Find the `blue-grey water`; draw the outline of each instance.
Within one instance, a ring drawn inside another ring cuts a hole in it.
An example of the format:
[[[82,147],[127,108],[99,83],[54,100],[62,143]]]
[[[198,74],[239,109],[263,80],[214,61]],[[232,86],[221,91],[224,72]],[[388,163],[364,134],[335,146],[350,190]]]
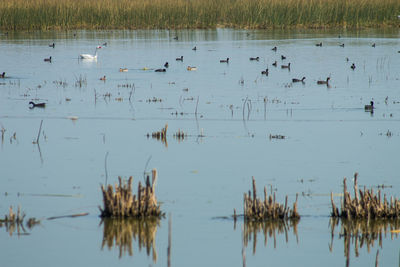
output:
[[[282,203],[287,194],[291,204],[298,194],[298,210],[302,217],[296,228],[288,228],[288,236],[275,230],[275,237],[258,232],[256,242],[253,237],[244,248],[246,266],[346,266],[345,243],[339,226],[334,229],[333,240],[329,221],[331,191],[335,195],[334,199],[339,205],[343,179],[347,176],[350,189],[354,173],[359,172],[359,187],[375,188],[384,184],[383,193],[399,198],[400,98],[400,30],[374,30],[357,32],[303,31],[252,31],[220,29],[187,31],[93,31],[30,33],[0,33],[0,73],[5,72],[5,78],[0,78],[0,128],[4,129],[0,146],[0,217],[4,218],[10,206],[20,206],[27,216],[41,219],[41,224],[19,233],[0,228],[1,264],[5,266],[167,266],[168,218],[170,213],[172,224],[171,266],[243,266],[242,241],[243,222],[220,218],[232,215],[234,207],[242,214],[243,193],[251,189],[251,177],[255,176],[260,196],[264,186],[273,188]],[[100,220],[98,206],[102,205],[100,185],[106,182],[106,165],[108,183],[117,183],[117,176],[134,177],[134,182],[143,181],[143,173],[156,168],[159,174],[156,190],[158,200],[167,216],[153,229],[155,257],[141,245],[139,235],[134,235],[131,242],[133,254],[121,253],[117,245],[102,246],[104,225]],[[368,248],[353,241],[350,245],[349,266],[374,266],[378,248],[380,266],[399,266],[399,236],[388,230]],[[151,133],[160,130],[168,123],[167,144],[151,138]],[[78,55],[92,52],[100,45],[96,61],[80,60]],[[88,216],[50,220],[45,218],[87,212]],[[46,102],[46,108],[29,108],[29,101]],[[363,107],[373,99],[375,107],[373,113],[365,112]],[[184,140],[178,140],[173,136],[179,129],[188,135]],[[165,62],[170,62],[166,73],[155,73],[154,69],[163,67]],[[318,85],[317,81],[330,77],[330,86]],[[305,76],[305,83],[292,83],[292,79]],[[187,71],[188,65],[197,67],[197,71]],[[291,62],[290,71],[280,67]],[[219,62],[229,56],[229,64]],[[269,76],[260,75],[268,67]],[[258,57],[260,61],[250,61],[249,57]],[[269,138],[281,134],[285,139]],[[41,120],[42,130],[36,145]],[[184,56],[183,63],[174,59]],[[119,68],[127,68],[128,72],[120,72]],[[51,56],[51,63],[43,61]],[[322,48],[314,45],[323,42]],[[54,42],[55,48],[48,47]],[[99,80],[105,75],[106,81]]]

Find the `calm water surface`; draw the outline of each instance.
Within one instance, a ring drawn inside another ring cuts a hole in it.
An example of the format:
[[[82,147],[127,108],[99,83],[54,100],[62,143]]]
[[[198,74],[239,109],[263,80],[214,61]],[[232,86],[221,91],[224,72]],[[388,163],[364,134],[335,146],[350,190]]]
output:
[[[330,226],[330,192],[336,193],[335,201],[339,204],[343,178],[348,176],[351,187],[353,174],[359,172],[359,186],[374,187],[384,184],[383,193],[399,198],[400,98],[400,31],[328,32],[317,31],[289,32],[279,31],[201,30],[195,31],[94,31],[0,34],[0,72],[6,72],[6,78],[0,80],[0,127],[5,129],[0,148],[0,215],[6,214],[10,205],[21,205],[27,216],[42,219],[41,224],[23,233],[0,228],[2,265],[7,266],[163,266],[167,265],[168,219],[146,224],[135,222],[100,222],[98,206],[102,204],[100,185],[105,183],[105,157],[107,153],[108,183],[115,183],[118,177],[134,176],[135,182],[143,179],[143,172],[158,168],[157,196],[164,212],[172,217],[172,266],[243,266],[242,245],[246,256],[247,266],[346,266],[347,254],[350,266],[373,266],[378,248],[380,266],[399,266],[399,238],[381,225],[381,236],[353,238],[348,245],[343,234],[344,225]],[[299,193],[298,209],[302,217],[298,224],[282,226],[266,225],[252,226],[221,217],[232,215],[234,207],[242,213],[243,193],[250,189],[252,175],[256,179],[260,195],[264,186],[272,187],[281,203],[287,194],[291,204]],[[146,134],[161,130],[168,123],[167,144],[148,138]],[[102,45],[96,61],[78,60],[79,53],[93,53],[97,45]],[[46,221],[50,216],[89,212],[89,216]],[[46,109],[28,109],[30,100],[46,103]],[[364,106],[373,100],[376,108],[373,114],[364,111]],[[179,141],[173,135],[180,129],[189,136]],[[163,67],[165,62],[170,62],[166,73],[155,73],[154,69]],[[317,85],[317,81],[331,77],[330,86]],[[35,144],[41,120],[43,124],[39,145]],[[304,77],[305,83],[291,83],[292,78]],[[269,135],[284,135],[284,139],[270,139]],[[197,71],[186,71],[187,66],[197,66]],[[291,62],[290,71],[280,66]],[[268,67],[270,76],[260,75]],[[229,57],[229,64],[218,62]],[[127,68],[128,72],[119,72],[119,68]],[[258,55],[259,61],[248,60]],[[52,63],[44,62],[51,55]],[[99,80],[106,74],[106,82]],[[182,55],[183,62],[175,61]],[[278,46],[277,53],[270,49]],[[323,42],[322,48],[314,45]]]

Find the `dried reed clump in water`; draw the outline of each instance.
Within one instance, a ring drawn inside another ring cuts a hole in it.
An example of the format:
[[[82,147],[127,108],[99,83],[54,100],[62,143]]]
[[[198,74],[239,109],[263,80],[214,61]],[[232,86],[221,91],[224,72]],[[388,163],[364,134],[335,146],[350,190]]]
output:
[[[23,234],[20,232],[26,233],[24,226],[25,213],[21,212],[21,208],[19,207],[18,206],[17,213],[14,212],[12,206],[10,206],[9,210],[9,214],[4,216],[4,220],[0,218],[0,228],[3,227],[3,223],[5,225],[6,229],[7,232],[11,235],[17,230],[18,235],[19,235]],[[40,221],[35,219],[36,218],[29,218],[27,222],[26,221],[26,226],[30,229],[35,226],[35,225],[40,223]]]
[[[175,139],[177,139],[179,141],[183,141],[187,135],[181,130],[179,128],[178,132],[177,132],[173,135]]]
[[[276,198],[275,193],[273,195],[267,196],[267,190],[264,186],[264,201],[257,198],[256,191],[256,183],[254,177],[252,179],[253,193],[249,192],[244,194],[244,219],[247,220],[261,221],[271,219],[275,220],[277,219],[281,219],[285,220],[290,219],[299,219],[300,217],[297,211],[297,203],[298,195],[296,195],[296,201],[293,205],[293,209],[288,208],[288,196],[286,196],[285,205],[280,204],[276,202]]]
[[[131,218],[125,219],[115,218],[117,219],[109,218],[104,218],[100,224],[104,224],[103,233],[102,250],[106,245],[111,250],[114,246],[119,248],[119,259],[127,253],[131,256],[133,255],[133,245],[134,240],[137,240],[139,249],[145,248],[148,256],[152,250],[152,255],[154,263],[157,261],[156,240],[157,227],[159,226],[160,219],[155,217],[143,219],[144,218],[137,219]]]
[[[167,139],[167,134],[168,124],[166,124],[164,128],[161,129],[161,131],[153,132],[151,135],[153,139],[161,140],[162,143],[166,145],[164,146],[168,146]],[[150,136],[150,134],[147,134],[148,139]]]
[[[137,195],[132,194],[132,175],[129,179],[127,183],[121,181],[123,180],[119,176],[119,186],[117,183],[115,186],[109,185],[105,188],[103,184],[101,188],[103,195],[103,202],[104,208],[99,207],[101,213],[100,217],[112,217],[117,218],[132,217],[136,218],[155,217],[159,217],[163,216],[157,201],[155,194],[155,184],[157,177],[157,169],[152,169],[152,179],[151,183],[148,175],[144,188],[139,181]]]
[[[375,219],[379,218],[386,219],[395,219],[400,218],[400,200],[391,197],[389,204],[385,193],[383,199],[381,197],[381,191],[379,188],[377,195],[374,194],[373,189],[368,190],[364,186],[364,190],[358,190],[357,181],[358,173],[355,173],[354,178],[354,199],[351,198],[350,194],[347,190],[346,177],[343,181],[344,187],[343,198],[341,202],[341,211],[336,207],[333,200],[333,193],[331,193],[331,198],[332,210],[331,217],[339,217],[348,219],[357,218],[370,218]]]

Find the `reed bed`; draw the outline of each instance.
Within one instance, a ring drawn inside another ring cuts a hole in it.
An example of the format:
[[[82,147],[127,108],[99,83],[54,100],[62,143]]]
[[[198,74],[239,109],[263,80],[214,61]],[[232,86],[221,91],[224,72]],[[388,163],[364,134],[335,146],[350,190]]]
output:
[[[155,194],[155,185],[157,177],[157,169],[152,169],[152,180],[150,183],[150,177],[147,175],[145,186],[142,186],[141,182],[138,183],[137,195],[132,194],[132,175],[127,182],[123,182],[121,177],[118,177],[119,183],[114,186],[110,185],[107,186],[101,185],[101,188],[103,196],[103,208],[99,207],[101,213],[100,217],[125,218],[129,217],[138,218],[161,217],[164,215],[161,211],[160,207],[157,203],[157,200]]]
[[[297,220],[301,217],[300,216],[297,211],[297,205],[298,195],[296,195],[296,200],[293,204],[293,209],[288,208],[288,196],[286,196],[284,205],[276,202],[276,197],[275,192],[273,195],[268,196],[266,187],[264,187],[264,201],[257,198],[256,187],[256,183],[254,177],[252,179],[252,185],[253,193],[249,190],[248,194],[244,192],[244,217],[245,221],[253,221],[276,220],[286,220],[290,219]],[[234,218],[236,218],[236,211],[234,211]],[[272,194],[272,187],[271,189],[271,194]]]
[[[396,0],[254,0],[156,0],[149,1],[144,0],[2,0],[0,7],[0,29],[7,30],[47,30],[54,29],[58,30],[83,29],[147,29],[208,28],[225,27],[262,29],[271,28],[299,27],[304,28],[337,27],[345,28],[350,27],[355,28],[385,26],[400,26],[397,17],[400,12],[400,2]]]
[[[104,218],[101,223],[104,225],[103,230],[102,250],[106,245],[110,251],[114,246],[119,248],[119,258],[122,258],[125,254],[133,255],[133,242],[137,241],[139,249],[145,248],[148,256],[152,252],[153,263],[157,262],[156,237],[157,229],[159,225],[160,219],[156,217],[141,219],[130,218],[126,219],[116,218]]]
[[[277,242],[277,236],[285,234],[285,240],[287,244],[289,241],[289,233],[292,229],[293,234],[296,238],[297,243],[299,241],[298,236],[297,227],[299,220],[284,221],[278,220],[280,221],[274,221],[268,220],[270,221],[248,221],[244,223],[243,234],[244,232],[244,246],[247,247],[249,243],[253,239],[253,254],[255,254],[257,245],[257,241],[259,233],[261,233],[263,237],[264,241],[264,246],[267,246],[268,242],[268,238],[273,239],[274,248],[276,248]]]
[[[333,198],[333,193],[331,193],[331,200],[332,208],[331,217],[337,217],[349,219],[357,218],[380,219],[400,219],[400,202],[397,198],[391,197],[390,204],[385,193],[383,199],[380,188],[375,196],[373,189],[368,190],[364,186],[364,190],[359,190],[357,184],[358,173],[354,173],[354,200],[347,190],[346,177],[343,181],[343,198],[341,201],[341,207],[340,211],[335,205]]]

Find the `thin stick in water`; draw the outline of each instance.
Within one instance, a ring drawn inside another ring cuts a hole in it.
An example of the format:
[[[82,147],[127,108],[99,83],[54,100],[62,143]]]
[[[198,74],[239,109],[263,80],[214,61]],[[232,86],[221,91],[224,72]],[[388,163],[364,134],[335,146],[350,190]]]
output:
[[[105,185],[107,185],[108,177],[107,162],[107,160],[109,152],[107,151],[106,155],[105,156],[105,160],[104,164],[105,170]]]
[[[167,257],[167,266],[170,267],[171,265],[171,250],[172,236],[171,238],[172,227],[171,214],[169,214],[168,227],[168,240]]]

